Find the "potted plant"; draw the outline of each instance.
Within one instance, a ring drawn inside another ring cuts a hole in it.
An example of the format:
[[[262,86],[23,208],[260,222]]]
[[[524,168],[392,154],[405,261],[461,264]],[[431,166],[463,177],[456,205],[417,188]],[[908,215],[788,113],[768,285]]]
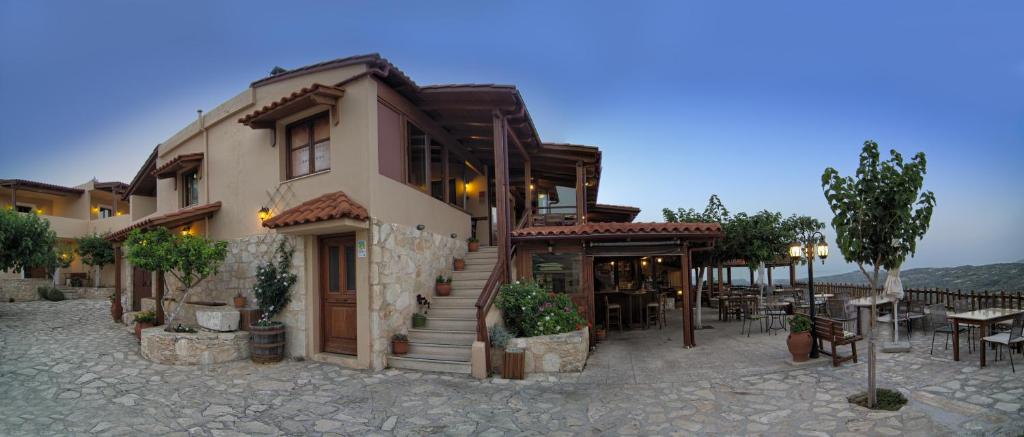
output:
[[[247,304],[247,300],[245,296],[240,292],[233,298],[233,303],[235,308],[241,309],[245,308]]]
[[[488,338],[490,342],[491,352],[491,371],[497,374],[503,374],[504,352],[506,347],[513,336],[505,327],[499,324],[495,324],[488,329]]]
[[[405,355],[408,351],[409,347],[409,343],[407,335],[399,333],[393,335],[392,340],[392,351],[394,355]]]
[[[155,326],[157,320],[156,313],[152,311],[143,311],[138,313],[134,316],[135,326],[135,335],[138,341],[141,341],[141,334],[142,330]]]
[[[479,240],[475,237],[471,237],[467,239],[468,247],[468,251],[471,252],[475,252],[479,251]]]
[[[435,292],[436,296],[449,296],[451,293],[451,278],[443,275],[438,275],[436,279]]]
[[[812,345],[812,338],[810,332],[812,325],[811,320],[806,316],[802,314],[798,314],[789,320],[790,329],[790,333],[787,338],[787,345],[794,362],[805,362],[809,359],[809,355]]]
[[[119,306],[114,304],[117,302],[117,295],[113,293],[108,296],[111,305],[110,310],[112,318],[115,322],[120,322],[119,317],[122,310]]]
[[[280,361],[284,358],[285,342],[285,327],[283,323],[270,320],[283,310],[290,301],[290,292],[297,280],[297,275],[291,271],[291,261],[294,251],[288,244],[286,240],[282,240],[275,250],[275,258],[265,263],[261,263],[257,268],[256,279],[253,290],[260,312],[260,319],[250,327],[251,337],[250,347],[251,351],[250,357],[253,362],[260,363],[271,363]]]
[[[453,266],[455,271],[461,271],[465,270],[466,264],[464,259],[460,258],[455,258],[454,261]]]
[[[412,322],[413,328],[420,328],[425,327],[427,321],[426,314],[430,307],[430,303],[428,299],[421,295],[417,295],[416,299],[417,301],[418,308],[417,312],[413,314],[412,318]]]
[[[607,333],[603,325],[598,325],[598,326],[595,330],[595,334],[597,341],[602,341],[606,340],[606,337]]]

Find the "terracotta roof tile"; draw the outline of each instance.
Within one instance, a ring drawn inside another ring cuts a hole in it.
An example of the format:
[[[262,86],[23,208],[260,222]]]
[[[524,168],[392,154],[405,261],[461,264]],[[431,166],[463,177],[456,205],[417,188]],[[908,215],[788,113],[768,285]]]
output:
[[[329,94],[335,97],[341,97],[344,93],[343,89],[338,88],[317,83],[308,87],[304,87],[284,97],[250,113],[239,119],[238,122],[247,125],[261,116],[282,106],[312,94],[323,93]]]
[[[361,205],[352,200],[341,190],[323,195],[286,210],[275,216],[263,222],[263,226],[272,229],[296,225],[343,218],[350,218],[358,220],[367,220],[369,216],[367,210]]]
[[[605,222],[603,223],[592,223],[570,226],[552,226],[530,227],[513,231],[512,237],[520,239],[539,238],[565,238],[595,236],[695,236],[717,237],[722,235],[721,225],[714,223],[639,223]]]
[[[7,179],[3,180],[0,180],[0,186],[8,188],[12,187],[17,189],[29,191],[40,191],[64,194],[80,194],[84,193],[84,190],[78,188],[68,187],[45,183],[21,179]]]
[[[177,171],[190,165],[196,164],[204,159],[204,153],[190,153],[176,156],[157,168],[151,173],[158,178],[174,177]]]
[[[221,206],[221,201],[183,208],[178,210],[159,215],[150,216],[133,223],[126,227],[111,233],[106,238],[112,241],[118,241],[123,240],[133,229],[147,229],[159,226],[164,227],[172,227],[189,223],[196,219],[208,216],[213,214],[219,210]]]

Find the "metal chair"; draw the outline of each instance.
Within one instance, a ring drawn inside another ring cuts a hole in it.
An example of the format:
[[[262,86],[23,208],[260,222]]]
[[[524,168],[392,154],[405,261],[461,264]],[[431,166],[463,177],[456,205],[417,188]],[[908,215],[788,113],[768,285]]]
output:
[[[1013,361],[1013,352],[1012,347],[1020,344],[1024,344],[1024,313],[1017,315],[1013,320],[1010,331],[999,333],[985,337],[981,339],[983,348],[986,342],[995,345],[1000,345],[1005,346],[1008,350],[1008,354],[1010,358],[1011,368],[1012,372],[1015,373],[1015,369]],[[1002,351],[998,347],[996,351]]]
[[[945,334],[944,348],[948,351],[948,343],[950,337],[954,332],[952,323],[948,321],[946,309],[943,304],[935,304],[928,307],[929,309],[928,319],[931,326],[939,326],[934,328],[929,355],[933,354],[935,338],[937,334],[941,333]],[[958,329],[959,333],[966,333],[969,331],[967,327],[961,326]],[[968,336],[968,340],[969,352],[972,348],[974,343],[970,341],[970,336]]]
[[[954,301],[953,308],[955,313],[960,313],[972,311],[971,302],[966,299],[959,299]],[[974,325],[967,325],[968,333],[968,340],[972,346],[973,344],[973,339],[975,336],[977,327]],[[969,351],[970,354],[970,348]]]
[[[756,320],[759,324],[760,332],[764,332],[764,324],[765,316],[757,309],[757,301],[753,299],[739,300],[737,305],[738,311],[738,317],[741,321],[741,336],[746,328],[748,338],[752,329],[752,325]]]
[[[856,316],[849,311],[847,307],[848,299],[836,298],[832,298],[827,300],[827,306],[826,311],[829,317],[833,320],[840,321],[843,325],[845,330],[850,330],[847,325],[852,322],[856,321]]]

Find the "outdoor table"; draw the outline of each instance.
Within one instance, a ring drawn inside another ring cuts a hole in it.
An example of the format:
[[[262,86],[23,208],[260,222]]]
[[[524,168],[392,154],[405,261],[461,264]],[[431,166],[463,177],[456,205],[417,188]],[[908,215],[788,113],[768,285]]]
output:
[[[756,300],[758,296],[746,295],[718,295],[719,303],[718,307],[719,313],[719,320],[728,321],[729,313],[730,309],[732,308],[733,302],[742,302],[752,300]]]
[[[790,305],[790,302],[776,301],[767,301],[763,303],[765,315],[768,321],[766,329],[770,335],[772,332],[785,329],[786,307]],[[778,322],[778,327],[774,326],[776,322]]]
[[[634,299],[640,299],[639,309],[643,307],[643,298],[647,295],[647,290],[624,290],[620,291],[627,299],[627,305],[628,311],[627,324],[630,329],[633,329],[634,317],[633,319],[634,311],[633,303]]]
[[[864,298],[852,299],[847,302],[850,305],[856,308],[857,332],[858,335],[862,335],[862,327],[861,314],[863,309],[871,306],[871,297],[869,296]],[[890,296],[878,296],[874,299],[877,305],[881,305],[892,304],[894,301]]]
[[[953,339],[953,351],[954,361],[959,361],[959,324],[964,323],[979,326],[979,339],[983,338],[988,335],[988,329],[990,325],[1001,321],[1013,319],[1017,314],[1024,313],[1024,310],[1018,309],[996,308],[990,308],[958,313],[948,314],[947,317],[952,323]],[[980,367],[984,368],[986,365],[986,349],[984,343],[981,343],[980,352]]]

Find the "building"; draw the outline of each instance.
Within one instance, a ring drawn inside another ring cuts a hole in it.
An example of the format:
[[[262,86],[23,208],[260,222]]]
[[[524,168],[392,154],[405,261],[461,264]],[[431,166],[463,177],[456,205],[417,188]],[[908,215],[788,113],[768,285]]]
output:
[[[420,86],[384,58],[373,54],[333,60],[287,71],[252,82],[248,88],[197,119],[157,147],[122,196],[132,204],[131,223],[109,236],[119,242],[132,230],[159,226],[229,242],[229,256],[219,274],[201,284],[196,300],[227,302],[238,293],[250,297],[257,263],[268,260],[278,242],[285,240],[296,250],[293,266],[300,278],[282,318],[288,333],[288,354],[360,368],[406,367],[461,372],[482,369],[488,357],[486,328],[499,317],[492,305],[497,286],[514,277],[529,278],[540,261],[565,266],[560,285],[594,321],[593,256],[586,251],[590,239],[668,240],[666,254],[680,255],[721,235],[717,226],[635,227],[636,208],[596,204],[601,172],[601,152],[597,147],[543,142],[537,133],[522,96],[514,86],[486,84]],[[128,265],[118,257],[123,306],[134,311],[163,281]],[[478,238],[488,248],[471,256],[473,269],[455,274],[452,297],[433,297],[435,276],[452,274],[452,259],[466,256],[468,237]],[[427,330],[410,330],[418,294],[433,300]],[[414,347],[407,357],[389,357],[389,340],[395,333],[409,333]]]

